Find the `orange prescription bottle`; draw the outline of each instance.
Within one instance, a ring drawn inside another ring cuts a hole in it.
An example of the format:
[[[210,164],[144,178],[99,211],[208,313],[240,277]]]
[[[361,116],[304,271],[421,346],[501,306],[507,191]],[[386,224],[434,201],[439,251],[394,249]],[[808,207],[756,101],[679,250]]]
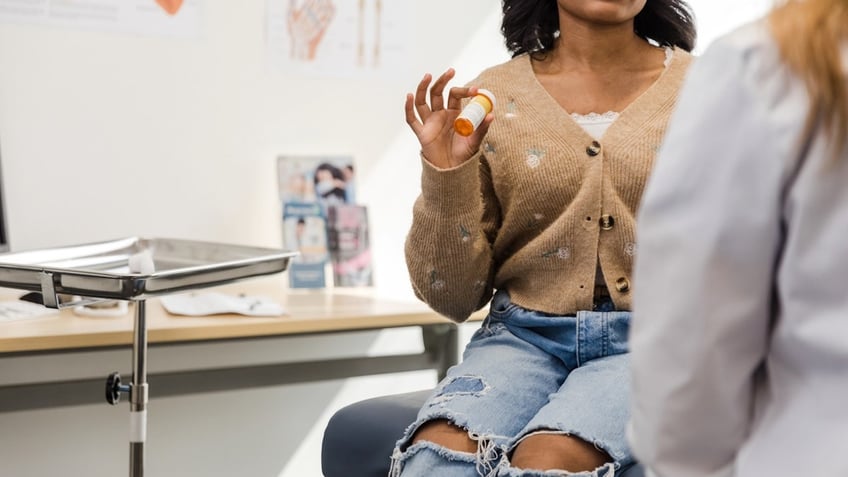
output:
[[[495,96],[489,91],[485,89],[479,89],[476,95],[466,106],[454,122],[454,128],[461,136],[470,136],[490,112],[494,109],[496,102]]]

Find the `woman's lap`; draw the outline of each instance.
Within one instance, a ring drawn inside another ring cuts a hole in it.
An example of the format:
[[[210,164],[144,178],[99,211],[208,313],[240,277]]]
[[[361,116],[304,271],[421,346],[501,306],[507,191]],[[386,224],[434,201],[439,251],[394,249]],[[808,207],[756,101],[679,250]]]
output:
[[[493,301],[490,314],[467,346],[461,363],[450,369],[446,378],[439,384],[399,443],[395,453],[396,467],[413,456],[406,453],[416,430],[425,422],[444,419],[467,431],[472,439],[478,442],[478,465],[485,469],[503,466],[510,453],[523,436],[539,431],[568,434],[590,442],[607,452],[619,465],[626,466],[632,462],[624,431],[628,416],[628,358],[626,352],[626,336],[629,314],[621,312],[580,312],[577,316],[555,317],[522,309],[508,303],[508,298],[501,294]],[[433,455],[448,455],[443,451],[425,443]]]

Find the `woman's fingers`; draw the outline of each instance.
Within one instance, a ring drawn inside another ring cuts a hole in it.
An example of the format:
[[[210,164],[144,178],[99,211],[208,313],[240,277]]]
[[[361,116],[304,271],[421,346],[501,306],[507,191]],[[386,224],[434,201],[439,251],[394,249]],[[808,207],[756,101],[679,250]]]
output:
[[[414,97],[414,108],[422,122],[426,123],[430,115],[434,112],[445,109],[444,91],[447,84],[455,75],[455,69],[449,68],[430,86],[432,79],[432,75],[426,73],[418,85]],[[458,106],[453,106],[452,98],[448,99],[448,109],[458,109]],[[463,94],[467,95],[468,88],[458,88],[459,94]],[[429,89],[429,105],[428,102],[428,87]],[[455,88],[450,91],[453,94]]]
[[[419,135],[420,130],[422,126],[417,117],[413,108],[414,96],[409,92],[406,97],[405,106],[405,113],[406,121],[416,135]]]
[[[453,135],[452,121],[460,112],[463,100],[477,93],[477,87],[453,87],[445,94],[446,85],[456,76],[454,68],[449,68],[433,82],[433,77],[428,73],[420,80],[414,93],[410,93],[406,95],[404,110],[406,121],[420,141],[429,142],[440,136],[447,145]]]
[[[470,139],[473,142],[480,144],[485,136],[487,132],[489,127],[494,120],[494,116],[492,113],[488,113],[477,129],[475,129]]]
[[[444,102],[443,95],[444,89],[447,84],[455,75],[455,71],[451,68],[448,68],[435,82],[430,90],[430,95],[432,111],[438,111],[444,109]]]
[[[459,87],[454,87],[450,89],[448,100],[448,109],[458,111],[462,108],[461,101],[470,96],[477,88]]]
[[[415,94],[414,101],[415,109],[423,122],[425,123],[431,112],[431,110],[427,103],[427,90],[432,78],[432,77],[428,72],[419,83]]]

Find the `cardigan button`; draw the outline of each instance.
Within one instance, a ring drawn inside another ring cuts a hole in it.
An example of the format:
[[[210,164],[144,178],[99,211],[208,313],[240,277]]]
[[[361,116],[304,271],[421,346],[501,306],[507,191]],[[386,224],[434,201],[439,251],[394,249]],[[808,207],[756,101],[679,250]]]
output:
[[[615,223],[614,217],[610,215],[602,215],[599,220],[600,226],[602,230],[611,230]]]
[[[586,152],[588,155],[593,157],[598,155],[600,153],[601,149],[601,145],[598,141],[594,141],[586,148]]]
[[[628,279],[624,277],[621,277],[617,279],[615,284],[616,288],[619,292],[624,293],[628,292],[630,288],[630,284]]]

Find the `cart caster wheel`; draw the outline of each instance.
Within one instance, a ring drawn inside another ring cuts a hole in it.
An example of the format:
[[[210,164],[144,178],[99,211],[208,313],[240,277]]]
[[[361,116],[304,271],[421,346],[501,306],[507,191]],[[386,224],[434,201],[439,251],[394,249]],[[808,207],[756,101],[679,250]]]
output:
[[[121,378],[119,372],[115,372],[110,374],[107,378],[105,389],[105,394],[106,400],[109,404],[114,405],[118,404],[120,400],[120,396],[122,392],[129,392],[130,388],[129,386],[121,386]]]

